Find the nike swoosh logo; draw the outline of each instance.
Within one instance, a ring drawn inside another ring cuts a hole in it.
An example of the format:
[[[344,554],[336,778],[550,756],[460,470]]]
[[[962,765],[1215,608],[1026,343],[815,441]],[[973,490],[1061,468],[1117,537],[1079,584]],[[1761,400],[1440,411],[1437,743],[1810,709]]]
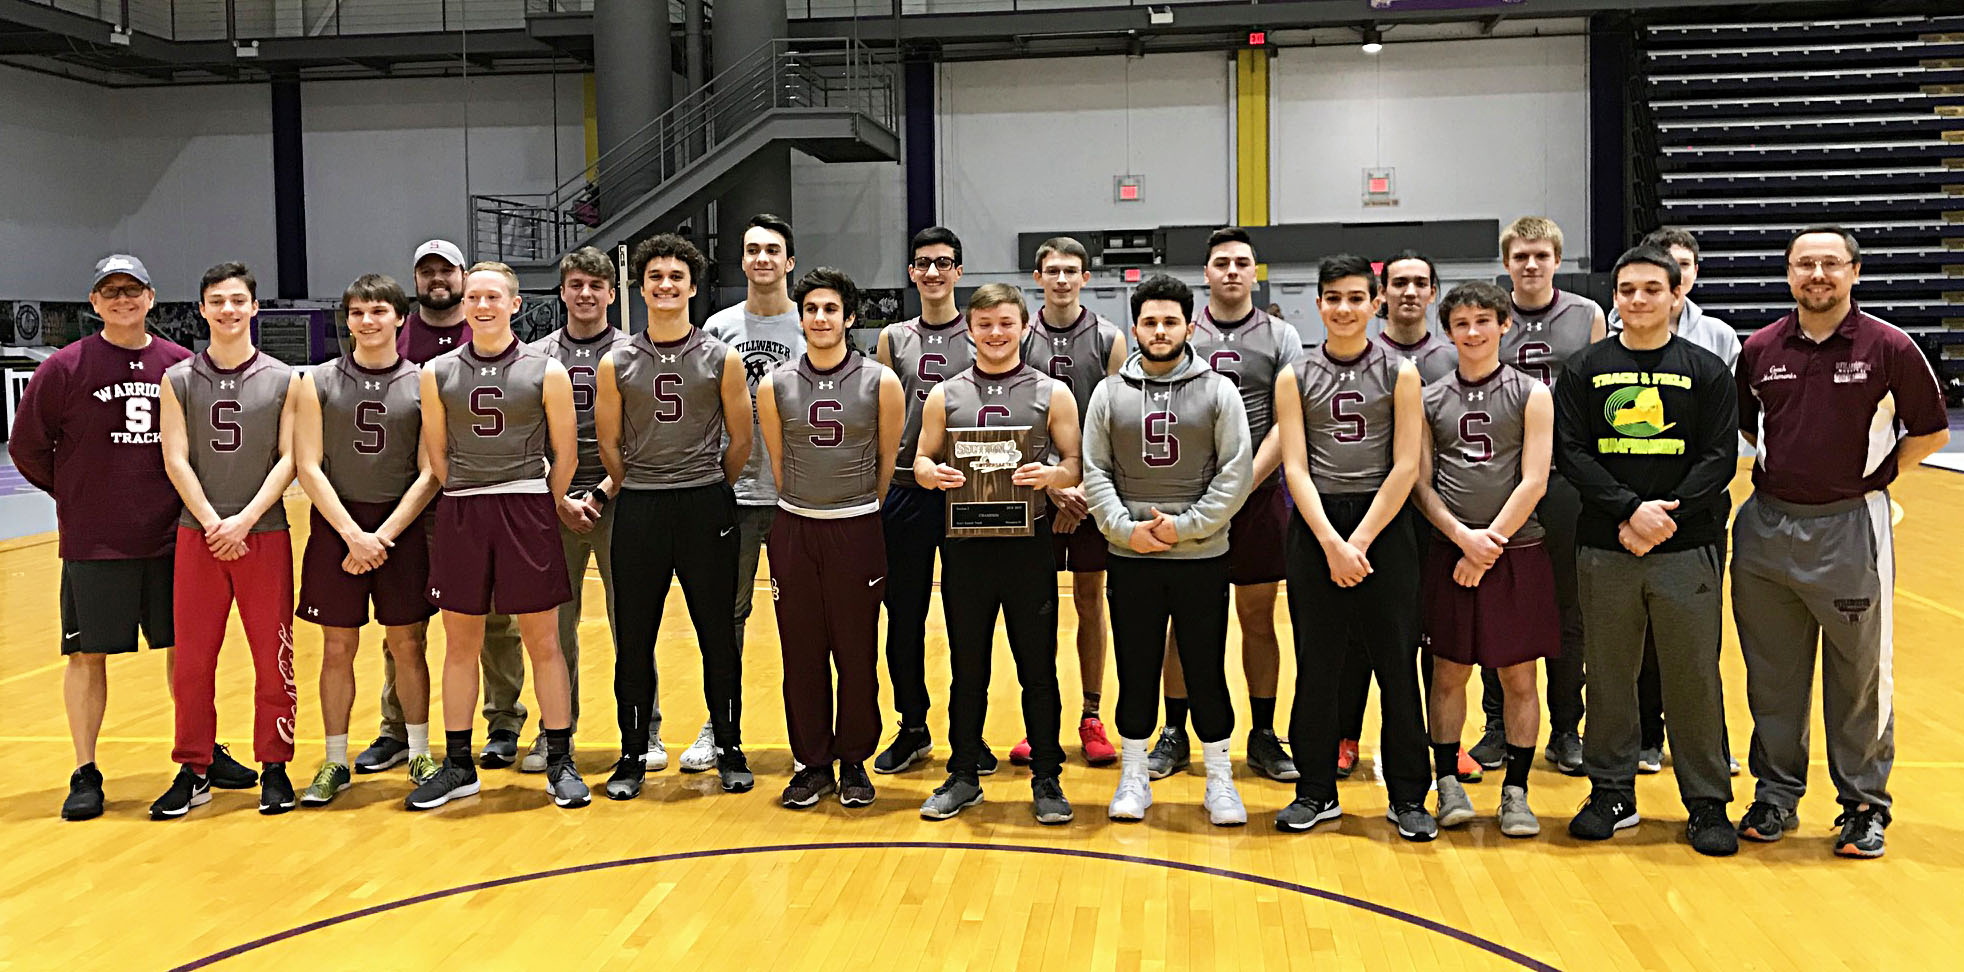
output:
[[[64,634],[64,640],[73,640],[79,638],[79,632],[73,632]]]
[[[868,581],[867,585],[869,588],[876,585],[885,578],[883,574],[882,576]]]
[[[730,534],[734,528],[726,528],[720,531],[719,532],[719,537],[726,536]]]

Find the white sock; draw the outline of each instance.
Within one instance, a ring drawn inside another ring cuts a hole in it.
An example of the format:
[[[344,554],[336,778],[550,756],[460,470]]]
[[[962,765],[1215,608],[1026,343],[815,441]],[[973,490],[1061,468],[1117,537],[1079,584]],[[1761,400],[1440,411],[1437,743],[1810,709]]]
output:
[[[328,735],[325,740],[326,748],[326,762],[344,766],[348,765],[348,735],[344,733],[337,735]]]
[[[429,723],[413,724],[406,725],[407,743],[412,756],[430,754],[429,743]]]
[[[1206,773],[1211,776],[1218,775],[1232,778],[1231,760],[1229,752],[1230,739],[1224,739],[1214,742],[1203,742],[1201,746]]]
[[[1154,741],[1150,738],[1138,739],[1121,737],[1121,776],[1142,775],[1147,775],[1147,762],[1149,754],[1149,745]]]

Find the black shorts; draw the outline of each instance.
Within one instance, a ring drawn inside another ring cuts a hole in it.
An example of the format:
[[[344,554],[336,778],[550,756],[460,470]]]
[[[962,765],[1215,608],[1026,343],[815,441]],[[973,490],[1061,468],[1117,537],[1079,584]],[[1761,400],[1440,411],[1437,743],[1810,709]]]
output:
[[[79,652],[106,654],[136,651],[139,628],[149,647],[160,648],[174,646],[173,596],[174,554],[168,553],[153,558],[63,562],[60,584],[60,605],[63,655]]]

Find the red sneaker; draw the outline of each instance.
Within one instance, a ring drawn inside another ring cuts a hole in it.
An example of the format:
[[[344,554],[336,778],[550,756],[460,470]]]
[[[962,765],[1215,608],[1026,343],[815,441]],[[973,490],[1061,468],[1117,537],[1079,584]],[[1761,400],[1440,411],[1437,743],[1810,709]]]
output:
[[[1096,717],[1086,717],[1081,720],[1078,730],[1085,758],[1089,764],[1096,766],[1107,765],[1117,760],[1118,753],[1108,740],[1103,723]]]
[[[1028,739],[1024,738],[1009,752],[1009,758],[1012,764],[1020,766],[1030,764],[1032,756],[1032,749]]]
[[[1463,783],[1476,783],[1483,780],[1484,771],[1480,764],[1469,755],[1465,749],[1461,747],[1458,751],[1456,773],[1457,779]]]
[[[1354,770],[1359,760],[1359,752],[1358,741],[1353,739],[1345,739],[1340,741],[1337,757],[1336,775],[1338,779],[1347,779]]]

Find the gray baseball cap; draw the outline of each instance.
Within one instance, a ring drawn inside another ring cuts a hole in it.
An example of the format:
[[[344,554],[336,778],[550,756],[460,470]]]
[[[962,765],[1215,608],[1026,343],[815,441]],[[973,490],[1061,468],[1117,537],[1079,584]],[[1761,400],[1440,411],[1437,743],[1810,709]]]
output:
[[[94,289],[105,279],[113,275],[120,274],[131,276],[147,287],[152,286],[151,278],[144,264],[134,256],[126,254],[112,254],[97,262],[90,290]]]

